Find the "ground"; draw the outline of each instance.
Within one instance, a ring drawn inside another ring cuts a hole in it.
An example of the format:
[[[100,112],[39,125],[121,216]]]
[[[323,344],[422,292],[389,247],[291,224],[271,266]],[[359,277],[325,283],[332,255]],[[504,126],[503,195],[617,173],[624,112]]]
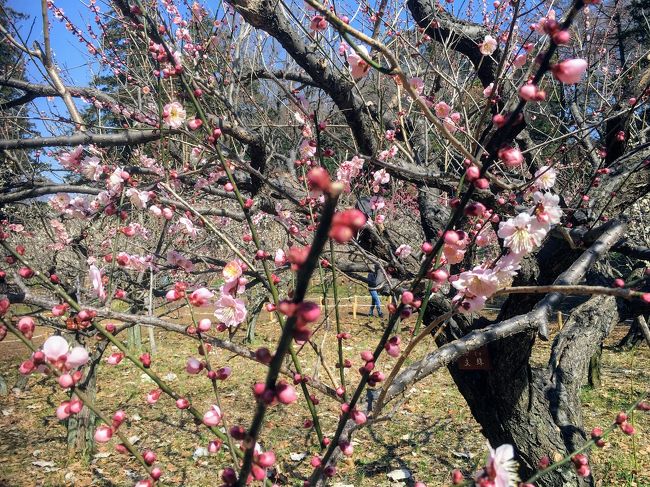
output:
[[[393,419],[362,430],[355,438],[355,454],[340,465],[334,485],[371,486],[408,485],[403,483],[392,483],[386,474],[397,469],[406,469],[418,480],[430,487],[450,485],[450,472],[457,468],[469,473],[485,460],[485,440],[446,370],[442,370],[416,385]],[[0,486],[130,486],[142,471],[135,462],[115,451],[115,441],[99,446],[96,454],[88,460],[65,456],[65,427],[56,420],[55,407],[67,397],[49,377],[33,375],[23,391],[11,390],[18,377],[17,366],[27,355],[26,349],[11,334],[0,345],[0,372],[9,386],[8,396],[0,397]],[[219,471],[230,463],[226,449],[210,457],[201,455],[211,437],[184,412],[175,408],[170,399],[163,397],[154,407],[146,404],[144,395],[155,387],[125,360],[117,366],[102,365],[99,372],[98,404],[108,414],[123,408],[129,418],[122,427],[141,449],[155,449],[164,474],[162,486],[196,486],[219,485]],[[604,351],[602,386],[596,390],[584,389],[583,396],[584,415],[588,428],[609,425],[618,410],[628,405],[648,389],[650,352],[645,344],[629,352]],[[636,413],[633,419],[637,434],[629,438],[618,431],[609,438],[607,446],[593,454],[592,467],[599,486],[650,486],[650,413]],[[309,460],[316,450],[314,431],[303,428],[303,420],[310,418],[303,399],[288,407],[273,407],[267,416],[261,443],[275,446],[279,472],[289,477],[294,470],[305,475],[309,470]],[[187,357],[197,356],[195,342],[177,335],[157,333],[158,353],[154,358],[152,369],[193,400],[199,411],[207,410],[213,397],[208,380],[183,372]],[[221,396],[228,424],[248,425],[251,417],[251,385],[265,376],[264,366],[216,349],[209,357],[213,366],[231,366],[235,372],[221,387]],[[358,365],[360,351],[374,347],[383,321],[365,316],[365,307],[353,320],[349,306],[343,314],[344,328],[354,335],[346,344],[345,356]],[[278,335],[277,325],[265,316],[260,319],[252,348],[273,345]],[[325,433],[332,435],[339,410],[332,401],[322,398],[319,408]],[[336,348],[335,327],[332,319],[329,331],[319,333],[316,340],[332,363]],[[312,350],[305,349],[300,352],[303,365],[312,373],[317,369],[320,378],[327,383],[328,377]],[[541,363],[548,355],[548,343],[536,344],[535,359]],[[386,374],[396,359],[384,358],[377,365]],[[615,343],[626,331],[626,326],[620,325],[607,343]],[[354,367],[348,371],[349,382],[355,385],[359,375]],[[36,341],[43,341],[47,332],[39,327]],[[402,337],[408,339],[409,321],[403,326]],[[434,346],[423,342],[422,349]],[[235,339],[244,337],[243,329]]]

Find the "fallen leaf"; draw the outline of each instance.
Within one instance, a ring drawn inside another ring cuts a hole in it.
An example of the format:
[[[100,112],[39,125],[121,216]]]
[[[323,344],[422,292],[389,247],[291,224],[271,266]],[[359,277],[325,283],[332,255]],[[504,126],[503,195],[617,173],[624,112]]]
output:
[[[391,481],[398,481],[407,479],[411,477],[411,473],[409,470],[405,469],[397,469],[388,473],[387,476]]]

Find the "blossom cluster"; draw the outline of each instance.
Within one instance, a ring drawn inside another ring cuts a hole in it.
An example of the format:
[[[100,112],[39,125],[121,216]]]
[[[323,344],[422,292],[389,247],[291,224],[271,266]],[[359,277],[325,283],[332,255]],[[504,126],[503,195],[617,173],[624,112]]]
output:
[[[458,292],[453,301],[462,312],[474,312],[483,308],[487,300],[498,290],[509,285],[519,269],[521,259],[539,247],[551,228],[560,222],[563,214],[559,204],[559,196],[550,192],[556,180],[556,171],[551,167],[543,166],[536,173],[532,196],[532,206],[527,210],[499,223],[497,234],[502,240],[506,252],[491,264],[485,263],[449,278],[452,285]],[[465,248],[469,243],[467,234],[459,232],[447,232],[443,253],[448,263],[452,264],[462,262]]]

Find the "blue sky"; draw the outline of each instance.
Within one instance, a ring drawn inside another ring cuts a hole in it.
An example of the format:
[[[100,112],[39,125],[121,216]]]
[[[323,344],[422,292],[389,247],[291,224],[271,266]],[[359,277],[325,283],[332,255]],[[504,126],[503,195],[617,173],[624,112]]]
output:
[[[89,64],[93,59],[78,41],[65,27],[64,23],[54,19],[50,14],[51,30],[51,44],[57,65],[61,68],[61,76],[66,84],[86,86],[98,69],[98,64]],[[18,26],[23,41],[30,47],[36,41],[42,42],[42,22],[40,0],[28,0],[24,1],[8,0],[8,6],[30,17]],[[80,26],[85,26],[88,22],[90,13],[87,7],[78,0],[57,0],[56,5],[63,9],[66,14]],[[48,115],[57,113],[67,118],[68,112],[60,99],[38,98],[33,102],[37,109]],[[45,122],[36,117],[31,120],[37,132],[44,136],[60,135],[60,125]],[[28,80],[36,82],[43,82],[44,78],[41,73],[42,67],[38,61],[28,61],[27,66]],[[41,160],[49,163],[55,171],[61,167],[55,159],[42,155]],[[57,172],[51,172],[47,175],[54,180],[61,180]],[[83,101],[75,98],[75,102],[80,109],[84,107]]]
[[[57,61],[63,71],[63,75],[67,80],[81,85],[86,84],[92,76],[91,69],[96,69],[96,65],[91,67],[87,64],[89,55],[71,33],[66,30],[64,24],[55,19],[50,14],[51,30],[51,45]],[[24,39],[30,47],[34,40],[42,41],[42,26],[40,0],[9,0],[8,5],[12,8],[31,17],[19,26]],[[79,0],[57,0],[56,5],[62,8],[67,15],[81,26],[85,26],[90,18],[90,13],[87,7]],[[29,73],[33,80],[42,77],[34,65],[30,62]]]

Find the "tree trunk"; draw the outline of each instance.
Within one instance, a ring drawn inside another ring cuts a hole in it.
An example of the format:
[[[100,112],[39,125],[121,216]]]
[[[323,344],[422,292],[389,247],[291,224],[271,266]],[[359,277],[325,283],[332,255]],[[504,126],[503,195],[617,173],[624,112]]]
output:
[[[530,354],[535,340],[535,332],[524,333],[491,343],[487,348],[491,370],[461,370],[458,362],[448,367],[452,377],[493,448],[509,442],[515,446],[521,466],[520,475],[524,481],[536,471],[539,460],[546,456],[556,460],[572,452],[586,440],[583,428],[579,394],[580,387],[586,383],[590,360],[618,319],[615,300],[610,297],[595,297],[574,309],[561,333],[556,337],[548,367],[534,368],[529,365]],[[579,479],[570,464],[566,467],[547,475],[535,482],[538,487],[592,486],[592,479]],[[448,327],[464,329],[469,323],[466,316],[460,316]],[[476,328],[484,326],[480,318],[475,324]]]
[[[69,458],[79,458],[87,461],[91,458],[95,448],[94,437],[96,417],[94,413],[85,405],[77,415],[71,415],[67,421],[67,449]],[[83,368],[84,379],[77,385],[88,397],[93,402],[95,402],[96,396],[96,372],[108,342],[104,341],[99,344],[95,352],[92,356],[87,366]],[[75,339],[75,345],[79,344]]]
[[[94,436],[96,416],[88,407],[84,406],[79,414],[70,416],[67,421],[67,446],[69,458],[79,458],[85,460],[89,460],[94,452]],[[94,372],[94,367],[91,367],[91,372],[84,382],[83,390],[90,400],[95,402],[96,394],[96,375]]]
[[[628,351],[633,349],[633,348],[644,340],[644,336],[639,323],[639,318],[642,317],[641,315],[634,318],[629,328],[627,333],[619,342],[615,347],[615,351]]]
[[[588,383],[591,388],[596,388],[600,387],[601,383],[601,376],[602,354],[602,345],[590,359],[588,375]]]

